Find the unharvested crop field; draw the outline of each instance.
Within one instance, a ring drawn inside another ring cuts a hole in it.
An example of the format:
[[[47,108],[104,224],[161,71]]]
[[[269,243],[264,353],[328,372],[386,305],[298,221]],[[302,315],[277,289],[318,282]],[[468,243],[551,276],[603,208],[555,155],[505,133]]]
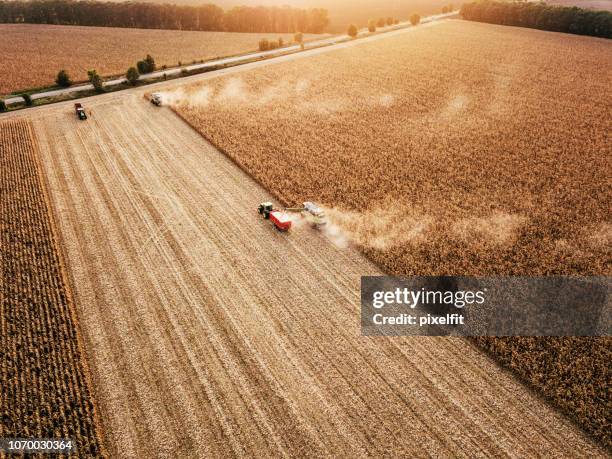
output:
[[[92,398],[88,387],[73,307],[60,262],[58,250],[51,228],[49,208],[46,202],[36,160],[37,150],[29,123],[25,121],[0,121],[0,426],[0,438],[65,438],[74,440],[77,449],[82,456],[96,457],[101,451]]]
[[[102,75],[122,74],[147,54],[153,55],[158,65],[175,66],[180,60],[184,63],[255,50],[261,37],[274,38],[281,36],[286,42],[292,40],[292,34],[263,34],[130,29],[22,24],[0,24],[0,94],[30,88],[53,85],[58,71],[65,68],[74,81],[87,80],[87,70],[95,69]],[[305,34],[305,40],[314,36]]]
[[[178,113],[281,200],[291,205],[311,198],[332,208],[331,216],[374,262],[387,272],[400,275],[478,274],[610,274],[612,226],[610,219],[612,157],[610,147],[612,96],[611,41],[484,24],[448,21],[371,42],[255,70],[238,77],[230,76],[184,90],[199,92],[198,105],[178,102]],[[610,342],[602,340],[575,346],[562,339],[510,340],[480,342],[577,419],[584,427],[610,446]],[[574,364],[561,372],[556,364],[568,360]]]
[[[586,436],[464,340],[439,338],[393,339],[360,337],[359,328],[359,276],[380,271],[355,250],[338,248],[320,233],[299,225],[292,234],[278,233],[254,211],[258,203],[272,197],[232,162],[166,108],[155,108],[131,91],[88,100],[89,120],[79,123],[67,104],[35,111],[35,130],[41,146],[41,156],[69,267],[110,457],[255,457],[466,456],[573,456],[577,452],[592,457],[606,456]]]

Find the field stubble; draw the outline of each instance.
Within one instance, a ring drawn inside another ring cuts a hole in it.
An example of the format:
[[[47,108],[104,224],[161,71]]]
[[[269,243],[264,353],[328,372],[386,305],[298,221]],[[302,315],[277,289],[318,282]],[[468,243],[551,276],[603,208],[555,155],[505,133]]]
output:
[[[78,121],[66,107],[49,107],[35,124],[51,195],[70,270],[110,456],[135,457],[218,457],[251,456],[268,457],[465,456],[550,455],[571,456],[576,450],[597,458],[605,454],[564,418],[542,402],[465,341],[459,339],[408,337],[395,340],[360,337],[358,311],[360,275],[380,273],[379,269],[353,249],[339,250],[318,232],[304,226],[292,234],[278,233],[254,211],[258,202],[272,198],[268,193],[166,108],[157,108],[131,93],[99,99],[86,124]]]
[[[328,207],[333,221],[388,273],[399,275],[491,275],[610,274],[611,227],[609,217],[611,190],[610,117],[612,111],[610,41],[483,24],[450,21],[379,41],[254,70],[241,77],[224,77],[201,86],[184,87],[173,109],[287,205],[309,199],[321,202]],[[479,343],[540,390],[606,444],[610,446],[609,362],[612,356],[609,339],[480,339]],[[559,361],[573,364],[560,369]]]

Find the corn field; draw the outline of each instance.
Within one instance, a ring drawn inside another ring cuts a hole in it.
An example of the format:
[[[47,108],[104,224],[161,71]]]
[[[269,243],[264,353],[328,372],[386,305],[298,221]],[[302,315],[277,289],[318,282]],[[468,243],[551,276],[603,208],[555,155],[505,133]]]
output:
[[[77,322],[70,303],[69,291],[64,278],[57,247],[52,231],[48,206],[46,202],[35,158],[36,152],[29,123],[24,121],[5,121],[0,124],[0,182],[3,190],[0,196],[0,340],[0,398],[0,438],[71,438],[81,456],[97,456],[101,453],[92,400],[86,378],[86,371],[77,333]]]
[[[610,120],[612,93],[607,76],[612,72],[610,41],[456,21],[426,26],[389,38],[218,79],[203,86],[186,87],[173,106],[182,117],[277,196],[281,202],[291,205],[307,200],[319,201],[336,213],[349,232],[356,232],[361,249],[388,273],[399,275],[545,275],[558,274],[609,275],[611,271],[610,176]],[[572,371],[542,379],[532,376],[552,371],[554,356],[540,352],[539,345],[568,350],[562,339],[535,340],[528,345],[488,349],[496,355],[511,355],[514,368],[609,445],[611,436],[605,427],[605,418],[606,376],[594,370],[612,358],[609,345],[574,347]],[[385,231],[399,232],[406,237],[381,238]]]

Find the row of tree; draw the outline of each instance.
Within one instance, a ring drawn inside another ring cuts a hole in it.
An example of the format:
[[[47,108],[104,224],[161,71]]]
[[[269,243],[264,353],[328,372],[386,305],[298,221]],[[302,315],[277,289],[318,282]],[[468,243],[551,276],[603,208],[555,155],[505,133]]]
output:
[[[399,24],[399,20],[391,17],[385,18],[380,18],[377,20],[369,20],[368,25],[368,31],[372,33],[377,31],[377,27],[381,27]],[[358,34],[358,27],[354,24],[350,24],[347,29],[347,33],[350,37],[355,38]],[[420,14],[415,13],[410,16],[409,20],[413,26],[419,24],[420,20]]]
[[[319,8],[305,9],[282,6],[235,7],[225,11],[218,6],[210,4],[195,6],[133,2],[105,2],[93,0],[84,1],[70,0],[13,0],[0,2],[0,23],[25,23],[140,28],[210,31],[291,33],[300,31],[307,33],[323,33],[329,23],[328,10]]]
[[[147,55],[143,60],[137,62],[135,66],[129,68],[126,73],[126,78],[129,83],[135,86],[141,74],[150,73],[155,71],[157,67],[154,59],[151,55]],[[88,79],[93,86],[97,93],[104,92],[102,77],[98,74],[96,70],[88,70]],[[63,69],[58,72],[55,82],[57,86],[65,88],[71,86],[73,82],[66,70]],[[26,105],[31,105],[23,94]]]
[[[378,20],[372,19],[371,18],[368,22],[368,31],[371,32],[375,32],[377,28],[381,28],[387,26],[395,25],[399,23],[399,20],[392,17],[388,17],[386,18],[379,18]]]
[[[560,32],[594,36],[608,38],[612,38],[612,13],[607,11],[586,10],[575,7],[568,7],[550,6],[543,3],[525,2],[504,2],[489,0],[463,4],[460,12],[464,19],[483,22],[532,28]]]

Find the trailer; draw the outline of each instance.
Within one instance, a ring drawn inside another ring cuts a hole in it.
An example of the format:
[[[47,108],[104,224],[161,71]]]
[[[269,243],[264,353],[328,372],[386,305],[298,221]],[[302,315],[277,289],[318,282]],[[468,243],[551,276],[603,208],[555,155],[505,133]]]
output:
[[[288,214],[284,212],[274,210],[269,214],[269,218],[273,223],[276,229],[280,231],[285,232],[291,228],[292,222]]]

